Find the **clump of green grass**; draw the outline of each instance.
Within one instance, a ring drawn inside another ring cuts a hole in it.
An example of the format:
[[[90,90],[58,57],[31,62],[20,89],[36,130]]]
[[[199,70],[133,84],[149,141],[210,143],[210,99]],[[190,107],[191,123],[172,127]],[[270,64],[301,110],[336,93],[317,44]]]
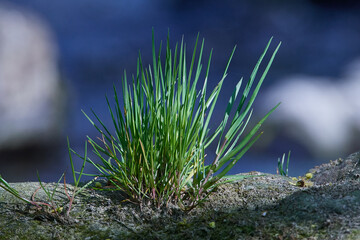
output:
[[[220,181],[256,141],[260,137],[259,128],[279,104],[272,109],[249,131],[242,137],[252,115],[252,105],[266,76],[281,43],[276,48],[266,66],[257,83],[253,87],[261,63],[271,43],[271,38],[264,50],[242,92],[240,100],[235,109],[234,116],[231,121],[229,117],[243,83],[243,78],[234,86],[234,90],[230,96],[222,121],[213,132],[209,129],[209,124],[221,89],[227,74],[228,68],[236,48],[234,48],[231,54],[222,77],[215,88],[209,93],[207,87],[212,53],[211,51],[205,70],[202,64],[202,59],[204,44],[204,39],[198,49],[198,36],[189,62],[186,54],[186,45],[183,40],[171,50],[168,37],[165,49],[165,61],[161,57],[162,44],[157,52],[156,48],[153,34],[152,47],[152,53],[153,61],[152,66],[144,67],[140,54],[137,63],[137,73],[129,80],[125,71],[122,81],[122,94],[123,105],[120,104],[118,91],[114,85],[114,105],[106,98],[114,129],[113,132],[104,124],[96,113],[92,111],[99,124],[94,123],[89,116],[84,113],[92,124],[99,132],[101,136],[97,142],[88,136],[88,140],[101,163],[95,162],[89,158],[86,160],[98,169],[100,177],[105,177],[117,190],[121,190],[127,194],[131,200],[141,203],[149,202],[159,207],[170,202],[177,202],[181,208],[187,210],[191,209],[204,199],[217,185],[225,181]],[[211,164],[205,166],[206,152],[209,145],[217,138],[216,155]],[[198,90],[200,76],[205,76],[202,85]],[[237,180],[233,177],[225,182]]]
[[[291,151],[289,151],[288,154],[286,167],[285,169],[284,163],[285,157],[285,153],[283,154],[282,159],[278,158],[278,164],[277,173],[281,175],[282,176],[288,176],[288,168],[290,159],[290,155]]]

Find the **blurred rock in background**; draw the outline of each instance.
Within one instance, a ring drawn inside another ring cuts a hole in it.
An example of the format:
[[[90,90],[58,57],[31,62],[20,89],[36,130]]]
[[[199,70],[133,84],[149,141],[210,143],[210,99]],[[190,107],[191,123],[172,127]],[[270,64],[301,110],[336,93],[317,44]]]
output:
[[[50,29],[44,21],[35,14],[22,8],[2,2],[0,6],[0,162],[1,176],[10,181],[23,181],[36,179],[36,170],[40,170],[40,175],[45,182],[43,167],[49,175],[61,167],[59,159],[59,146],[64,144],[63,134],[66,117],[64,86],[60,80],[57,58],[57,48]]]
[[[57,50],[52,37],[51,31],[43,21],[38,17],[31,13],[7,4],[1,4],[0,7],[0,150],[4,150],[24,148],[31,146],[47,146],[57,141],[62,133],[64,122],[64,91],[62,90],[57,63]]]
[[[360,130],[360,59],[353,62],[347,69],[343,77],[335,80],[330,78],[301,75],[288,77],[271,86],[263,96],[264,109],[268,109],[272,106],[281,101],[282,103],[273,115],[268,121],[267,137],[278,138],[281,131],[282,137],[294,140],[299,144],[310,150],[311,154],[319,158],[330,157],[337,155],[341,155],[358,150],[360,146],[357,138]]]

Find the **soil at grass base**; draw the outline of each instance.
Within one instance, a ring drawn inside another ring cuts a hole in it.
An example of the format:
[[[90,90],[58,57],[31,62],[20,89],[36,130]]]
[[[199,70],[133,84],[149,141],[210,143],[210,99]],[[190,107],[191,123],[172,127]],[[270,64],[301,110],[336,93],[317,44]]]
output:
[[[167,211],[154,209],[144,206],[140,210],[139,206],[126,202],[118,192],[106,192],[89,189],[76,198],[70,219],[57,218],[52,215],[36,211],[4,191],[0,188],[0,239],[186,239],[360,239],[360,153],[351,154],[346,160],[339,159],[320,166],[309,171],[313,173],[312,181],[314,185],[310,187],[301,187],[296,185],[296,181],[280,176],[255,172],[249,173],[258,177],[250,177],[235,183],[222,185],[210,196],[208,201],[189,213],[182,212],[175,206],[170,206]],[[29,198],[40,184],[31,182],[12,184],[23,196]],[[66,197],[61,185],[56,193],[55,200],[59,203],[64,203],[66,208]],[[38,191],[37,199],[46,199],[43,191]],[[55,186],[50,183],[49,187]]]

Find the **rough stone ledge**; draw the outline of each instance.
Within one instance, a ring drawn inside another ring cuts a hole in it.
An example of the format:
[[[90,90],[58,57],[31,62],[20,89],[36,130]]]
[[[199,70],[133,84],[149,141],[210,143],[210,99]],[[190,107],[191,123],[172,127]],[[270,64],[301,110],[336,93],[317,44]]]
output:
[[[311,169],[313,186],[309,187],[297,187],[290,178],[275,175],[253,172],[246,174],[257,175],[231,184],[225,184],[221,186],[209,197],[209,201],[188,213],[184,213],[174,206],[170,207],[167,211],[155,210],[148,207],[140,208],[136,205],[126,202],[119,192],[107,192],[88,189],[76,197],[69,219],[34,210],[0,188],[0,239],[156,239],[360,239],[360,152],[351,155],[345,160],[339,159]],[[25,197],[30,198],[40,184],[36,182],[10,184],[15,188]],[[68,203],[62,184],[55,193],[55,200],[65,211]],[[39,191],[35,198],[39,200],[45,200],[46,196],[43,191]],[[50,183],[48,187],[53,187],[55,183]],[[70,192],[72,187],[68,186]]]

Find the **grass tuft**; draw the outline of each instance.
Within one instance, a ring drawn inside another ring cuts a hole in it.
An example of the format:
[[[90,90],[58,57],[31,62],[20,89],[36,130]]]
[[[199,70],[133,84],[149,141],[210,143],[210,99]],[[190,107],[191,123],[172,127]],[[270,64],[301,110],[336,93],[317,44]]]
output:
[[[235,51],[235,46],[231,53],[222,77],[215,88],[209,93],[207,88],[212,52],[206,62],[206,66],[204,71],[202,60],[204,45],[204,39],[200,44],[198,36],[189,61],[186,52],[186,45],[183,40],[171,50],[168,36],[165,48],[165,59],[161,59],[162,44],[157,52],[153,33],[152,42],[152,53],[153,59],[152,66],[144,67],[140,53],[138,58],[136,75],[129,80],[125,71],[122,81],[122,90],[121,95],[115,85],[113,105],[107,97],[106,99],[114,128],[113,132],[104,124],[96,113],[92,112],[97,121],[96,125],[86,113],[84,114],[101,135],[96,141],[88,136],[88,140],[100,162],[95,162],[89,158],[85,160],[96,167],[99,172],[99,177],[105,177],[118,190],[124,191],[132,201],[141,203],[148,202],[158,207],[171,202],[176,202],[183,210],[190,210],[206,198],[209,193],[218,185],[220,181],[256,141],[262,134],[259,130],[262,124],[276,108],[279,104],[273,108],[251,129],[244,134],[252,114],[252,106],[277,52],[281,44],[276,47],[259,79],[256,83],[259,67],[271,43],[272,39],[267,44],[241,94],[239,95],[244,79],[240,79],[230,97],[222,121],[212,133],[209,128],[209,124],[232,58]],[[206,149],[216,139],[217,141],[216,156],[209,165],[205,165]],[[239,102],[235,108],[234,116],[230,121],[229,116],[235,106],[235,102]],[[205,76],[199,91],[200,76]],[[120,95],[124,103],[122,105],[119,100]],[[227,181],[236,181],[234,177]],[[235,100],[240,96],[240,101]]]
[[[289,151],[288,154],[286,167],[285,169],[284,163],[285,157],[285,153],[283,154],[282,159],[278,158],[278,164],[277,173],[281,175],[282,176],[288,176],[288,169],[290,158],[291,151]]]

